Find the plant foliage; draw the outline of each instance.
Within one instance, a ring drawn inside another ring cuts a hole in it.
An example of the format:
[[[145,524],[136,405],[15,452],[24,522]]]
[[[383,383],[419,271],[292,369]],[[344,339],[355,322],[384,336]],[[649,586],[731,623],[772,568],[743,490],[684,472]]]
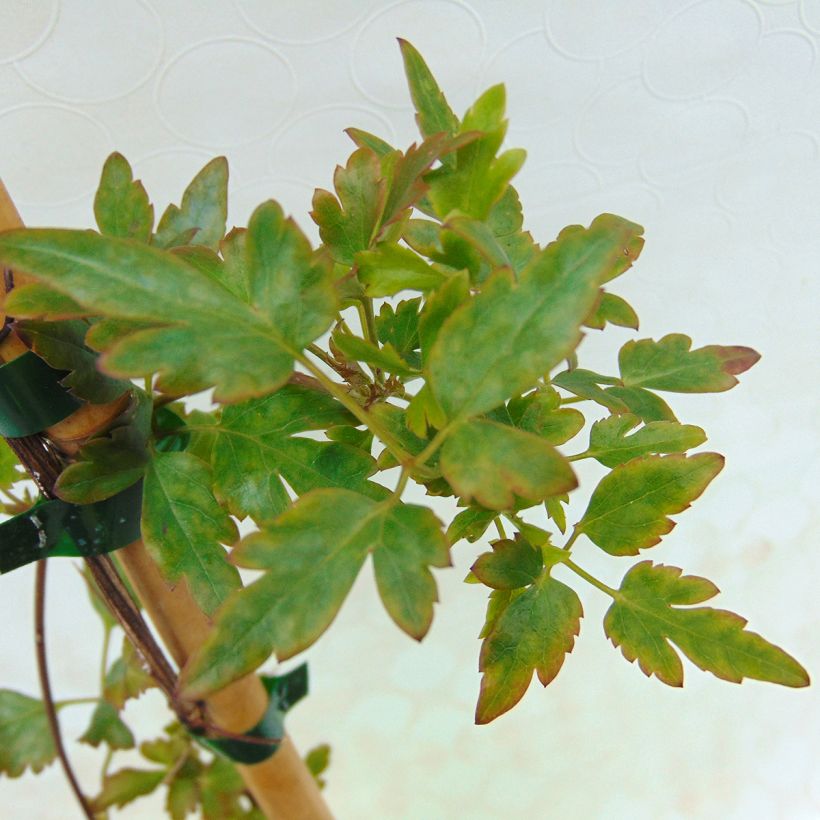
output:
[[[6,311],[22,320],[42,357],[70,372],[66,383],[83,396],[103,401],[127,379],[148,379],[112,430],[86,443],[58,482],[60,495],[77,503],[96,501],[144,479],[143,536],[159,570],[171,585],[184,582],[215,623],[209,639],[182,671],[182,696],[200,699],[259,667],[272,655],[282,661],[308,648],[329,627],[369,557],[385,610],[401,631],[420,641],[430,628],[438,592],[432,570],[450,566],[449,548],[464,538],[473,544],[494,524],[501,534],[476,560],[468,580],[490,590],[479,665],[482,675],[475,720],[486,724],[523,698],[534,674],[545,687],[558,674],[579,633],[583,611],[575,589],[552,576],[557,565],[612,597],[603,628],[625,657],[670,686],[683,683],[680,654],[725,680],[757,679],[804,687],[809,677],[794,657],[750,631],[736,614],[697,605],[718,593],[713,583],[646,560],[628,569],[617,591],[596,580],[574,560],[581,535],[611,556],[632,556],[657,545],[723,467],[720,454],[691,451],[705,442],[703,429],[679,421],[662,394],[727,391],[759,356],[747,347],[710,345],[693,350],[685,334],[627,341],[617,353],[617,375],[602,375],[577,366],[584,328],[638,328],[637,312],[611,289],[640,256],[644,229],[623,217],[602,213],[587,226],[573,225],[542,246],[524,229],[521,203],[510,181],[524,162],[523,150],[501,150],[506,132],[504,87],[492,87],[459,120],[417,50],[400,42],[422,141],[401,151],[365,131],[349,130],[356,149],[334,175],[334,191],[316,190],[312,214],[322,241],[316,248],[274,200],[259,205],[246,227],[226,231],[228,169],[222,157],[209,163],[154,228],[154,209],[123,156],[114,153],[106,163],[94,205],[99,232],[51,229],[17,230],[0,235],[0,261],[34,280],[9,294]],[[166,782],[172,818],[201,805],[206,816],[243,817],[233,768],[219,760],[206,764],[176,730],[140,749],[155,768],[107,774],[95,807],[120,806]],[[7,775],[41,767],[53,759],[39,702],[4,691],[0,695],[0,762]],[[147,686],[147,676],[126,652],[105,675],[103,694],[83,741],[120,750],[135,743],[117,712]],[[452,496],[463,510],[445,523],[430,508],[402,500],[409,481],[422,485],[430,496]],[[565,506],[570,492],[588,492],[588,506],[561,548],[552,544],[567,528]],[[592,491],[579,487],[573,462],[594,458],[606,471]],[[183,398],[213,387],[214,411],[186,411]],[[248,517],[259,530],[239,540],[235,520]],[[236,566],[260,571],[257,579],[243,588]],[[5,484],[17,475],[5,456],[0,466]],[[522,520],[523,509],[544,517],[540,526]],[[311,765],[318,776],[327,762],[319,752]],[[572,443],[589,423],[586,447]]]

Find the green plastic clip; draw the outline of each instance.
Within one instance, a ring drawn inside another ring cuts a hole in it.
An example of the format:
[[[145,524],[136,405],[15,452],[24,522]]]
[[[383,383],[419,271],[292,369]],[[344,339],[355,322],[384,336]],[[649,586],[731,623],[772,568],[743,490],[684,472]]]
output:
[[[16,438],[36,434],[69,416],[81,406],[82,402],[71,394],[59,381],[66,376],[66,371],[55,370],[33,352],[30,351],[0,367],[0,435],[6,438]]]
[[[227,738],[208,738],[196,733],[193,735],[201,745],[235,762],[243,764],[253,764],[261,762],[270,757],[279,747],[284,736],[284,717],[286,712],[308,693],[308,675],[307,664],[305,663],[295,669],[281,676],[259,676],[269,696],[269,701],[267,710],[257,725],[245,734],[246,737],[268,742],[247,742],[239,739]]]
[[[38,501],[32,508],[0,524],[0,575],[40,559],[60,556],[83,557],[110,552],[131,543],[140,537],[142,486],[141,481],[114,496],[105,500],[85,505],[70,504],[59,499]]]

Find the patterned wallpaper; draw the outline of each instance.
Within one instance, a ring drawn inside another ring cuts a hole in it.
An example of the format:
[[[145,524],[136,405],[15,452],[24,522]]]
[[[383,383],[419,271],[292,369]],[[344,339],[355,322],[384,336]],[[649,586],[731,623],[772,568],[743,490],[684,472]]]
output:
[[[333,167],[351,151],[342,129],[354,124],[404,146],[416,137],[394,37],[407,37],[424,53],[457,110],[463,110],[483,87],[503,80],[509,88],[510,144],[525,147],[530,157],[518,180],[531,231],[546,242],[564,225],[612,210],[647,226],[647,250],[619,288],[642,316],[641,337],[683,331],[700,343],[750,344],[764,356],[732,394],[675,398],[682,420],[706,427],[711,447],[727,455],[726,470],[651,557],[712,578],[725,591],[718,602],[797,655],[815,675],[820,668],[817,635],[818,517],[817,260],[820,249],[820,0],[753,2],[742,0],[581,0],[300,0],[4,0],[0,6],[0,173],[29,225],[91,225],[91,199],[103,160],[114,148],[127,154],[158,206],[177,199],[188,180],[211,155],[225,152],[231,163],[232,220],[240,225],[263,198],[276,197],[308,232],[311,189],[329,185]],[[441,601],[432,632],[421,646],[408,641],[383,615],[369,574],[364,572],[333,628],[309,653],[314,693],[291,716],[290,729],[302,748],[327,740],[335,750],[326,793],[339,818],[401,820],[461,819],[736,820],[820,817],[820,712],[814,690],[796,692],[753,683],[733,687],[687,666],[687,688],[678,692],[646,679],[608,644],[599,625],[607,602],[587,594],[581,639],[558,679],[545,691],[534,685],[519,708],[486,728],[472,726],[483,593],[460,582],[478,550],[463,544],[454,549],[455,570],[438,573]],[[50,636],[57,689],[65,697],[86,693],[95,686],[97,633],[76,574],[68,563],[51,562]],[[24,632],[0,631],[1,684],[36,692],[29,621],[31,572],[0,579],[0,614]],[[63,820],[74,810],[61,776],[55,766],[43,777],[0,782],[4,817]],[[587,337],[582,351],[589,367],[610,369],[620,330]],[[624,568],[618,562],[579,544],[586,562],[614,584]],[[99,757],[84,747],[73,752],[84,783],[95,784]],[[128,709],[135,719],[162,720],[159,699],[149,694]],[[122,817],[156,818],[160,803],[147,801],[122,811]],[[63,713],[67,732],[81,732],[87,712]]]

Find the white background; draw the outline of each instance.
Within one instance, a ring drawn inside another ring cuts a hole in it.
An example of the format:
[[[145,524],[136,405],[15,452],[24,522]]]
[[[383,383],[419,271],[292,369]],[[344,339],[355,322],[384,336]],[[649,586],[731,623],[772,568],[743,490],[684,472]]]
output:
[[[818,673],[818,523],[817,258],[820,251],[820,67],[820,2],[530,0],[284,1],[3,0],[0,6],[0,173],[29,225],[90,226],[92,197],[104,158],[115,149],[127,154],[160,211],[212,155],[225,152],[231,163],[231,221],[242,225],[258,202],[273,196],[314,236],[307,213],[313,186],[329,187],[333,168],[352,150],[341,129],[356,124],[403,147],[416,137],[394,37],[407,37],[424,53],[458,113],[489,83],[507,83],[511,124],[508,143],[526,148],[530,157],[517,181],[531,231],[545,243],[566,223],[588,223],[599,211],[615,211],[646,226],[647,246],[639,264],[616,285],[642,316],[641,337],[685,331],[699,344],[749,344],[763,353],[762,360],[730,394],[670,398],[682,421],[706,427],[710,447],[728,456],[724,471],[650,557],[706,576],[725,590],[716,603],[749,617],[751,627],[796,655],[812,673]],[[335,750],[326,794],[339,818],[606,818],[632,820],[820,817],[820,715],[816,694],[754,683],[727,685],[687,664],[684,690],[669,689],[625,662],[601,632],[606,602],[598,592],[581,588],[586,614],[578,644],[557,680],[545,692],[535,683],[519,707],[486,728],[472,725],[484,592],[460,582],[481,546],[462,543],[454,549],[455,569],[439,572],[441,602],[429,637],[418,646],[396,630],[382,610],[367,567],[333,627],[309,653],[313,694],[291,714],[289,727],[302,749],[326,740]],[[98,630],[73,567],[66,561],[50,563],[50,648],[59,697],[89,694],[96,683]],[[0,683],[36,694],[30,614],[32,572],[20,571],[0,579]],[[0,781],[3,817],[64,820],[75,812],[57,765],[42,776]],[[616,348],[631,335],[617,329],[584,341],[581,363],[612,373]],[[630,561],[607,558],[582,538],[577,559],[615,585]],[[128,709],[129,717],[158,730],[164,717],[159,698],[149,694]],[[88,791],[94,791],[101,754],[74,745],[72,753]],[[62,713],[67,734],[82,732],[89,712],[78,708]],[[125,817],[157,818],[160,803],[143,801],[122,812]]]

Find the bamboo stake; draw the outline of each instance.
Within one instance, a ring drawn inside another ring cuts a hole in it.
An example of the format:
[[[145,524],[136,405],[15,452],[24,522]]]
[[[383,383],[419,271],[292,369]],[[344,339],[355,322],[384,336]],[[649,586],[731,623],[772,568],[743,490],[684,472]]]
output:
[[[184,582],[171,589],[139,540],[117,552],[124,570],[172,657],[180,667],[204,641],[210,628],[210,621],[192,598]],[[270,820],[332,820],[332,816],[313,777],[306,767],[290,737],[286,737],[274,755],[259,764],[237,766],[241,776],[260,808]],[[264,687],[255,675],[249,675],[210,697],[204,702],[208,718],[216,725],[231,732],[242,733],[253,727],[261,718],[267,706],[267,697]],[[128,395],[106,405],[85,405],[67,419],[47,431],[49,439],[68,455],[74,454],[82,441],[107,426],[124,408]],[[0,231],[21,227],[23,223],[4,185],[0,179]],[[29,350],[24,341],[13,331],[0,344],[0,360],[9,361]],[[24,276],[15,273],[15,281],[22,284]]]

